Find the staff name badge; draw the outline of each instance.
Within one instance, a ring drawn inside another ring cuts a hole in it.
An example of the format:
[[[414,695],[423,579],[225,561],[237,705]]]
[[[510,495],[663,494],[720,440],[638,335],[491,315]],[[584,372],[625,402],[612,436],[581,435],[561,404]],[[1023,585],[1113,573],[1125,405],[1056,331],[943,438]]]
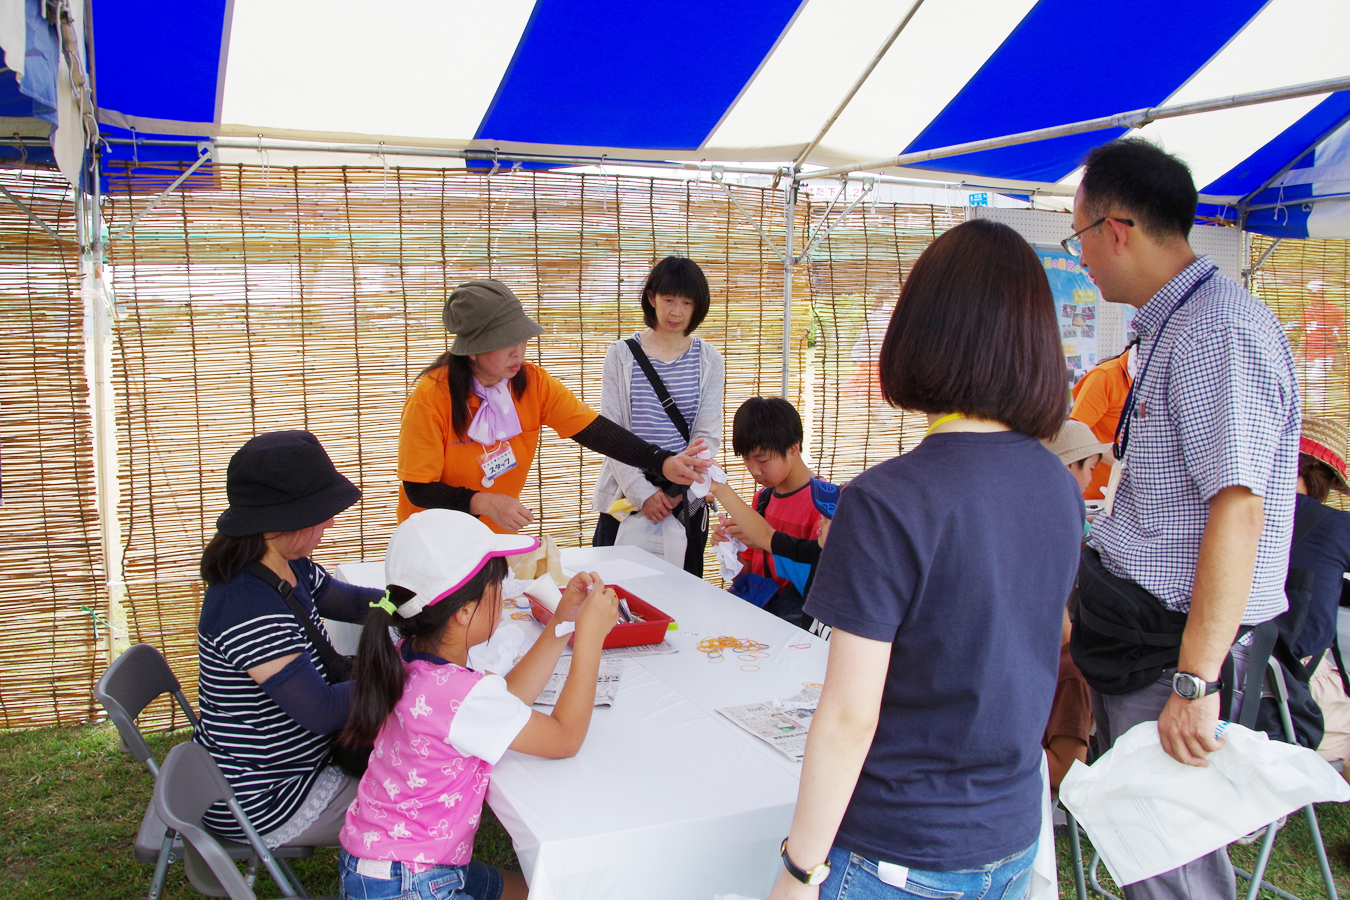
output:
[[[499,476],[515,468],[518,463],[510,444],[504,442],[478,457],[483,473],[481,483],[484,488],[490,488]]]

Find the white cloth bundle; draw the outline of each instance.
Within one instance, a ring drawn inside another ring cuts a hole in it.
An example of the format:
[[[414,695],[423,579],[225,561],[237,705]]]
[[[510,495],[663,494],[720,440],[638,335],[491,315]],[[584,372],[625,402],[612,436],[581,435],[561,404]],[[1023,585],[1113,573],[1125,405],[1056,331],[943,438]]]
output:
[[[1129,884],[1166,872],[1207,854],[1309,803],[1350,800],[1350,785],[1311,749],[1269,740],[1266,735],[1229,722],[1221,732],[1226,745],[1208,756],[1208,767],[1190,767],[1168,756],[1161,747],[1156,722],[1144,722],[1129,730],[1091,767],[1075,762],[1063,780],[1059,798],[1083,826],[1117,884]]]

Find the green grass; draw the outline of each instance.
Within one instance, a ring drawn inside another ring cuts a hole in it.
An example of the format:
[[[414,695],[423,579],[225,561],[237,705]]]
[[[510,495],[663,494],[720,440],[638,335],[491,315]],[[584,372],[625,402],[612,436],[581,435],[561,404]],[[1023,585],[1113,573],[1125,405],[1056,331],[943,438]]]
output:
[[[134,837],[152,790],[151,777],[135,759],[118,751],[117,732],[108,724],[0,734],[0,898],[144,898],[152,870],[133,857]],[[1320,876],[1311,851],[1305,817],[1299,812],[1277,838],[1267,880],[1307,900],[1324,896]],[[1319,820],[1339,892],[1350,890],[1350,804],[1325,804],[1318,807]],[[486,807],[475,847],[475,857],[503,869],[520,870],[507,833]],[[312,857],[291,863],[308,891],[315,896],[334,895],[338,892],[336,850],[318,850]],[[164,896],[167,900],[196,897],[179,864],[170,869]],[[1066,840],[1058,843],[1061,897],[1074,897]],[[150,735],[150,743],[158,758],[189,735],[187,731]],[[1258,848],[1254,845],[1233,849],[1234,863],[1250,872]],[[261,898],[277,897],[274,884],[263,875],[256,889]],[[1103,884],[1119,895],[1102,867]],[[1085,855],[1091,852],[1084,837]]]
[[[133,854],[135,835],[152,791],[152,779],[136,759],[119,751],[115,728],[107,724],[0,734],[0,898],[145,898],[153,868],[137,861]],[[310,858],[290,861],[307,891],[315,897],[338,894],[336,849],[320,849]],[[519,870],[509,837],[486,807],[475,846],[475,857],[504,869]],[[179,864],[170,869],[163,897],[167,900],[200,897],[189,884]],[[157,758],[162,759],[171,747],[189,737],[188,730],[147,736]],[[273,898],[279,894],[270,878],[262,876],[256,887],[259,898]]]

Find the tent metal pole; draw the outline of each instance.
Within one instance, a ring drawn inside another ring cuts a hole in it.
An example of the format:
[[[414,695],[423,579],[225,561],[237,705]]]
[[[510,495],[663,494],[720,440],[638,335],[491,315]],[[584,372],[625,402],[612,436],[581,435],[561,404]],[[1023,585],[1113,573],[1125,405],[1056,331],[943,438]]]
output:
[[[809,156],[818,146],[843,112],[920,8],[925,0],[914,0],[912,5],[864,70],[813,139],[801,152],[793,164],[793,171],[799,171]]]
[[[1313,206],[1320,203],[1339,202],[1350,199],[1350,193],[1339,193],[1307,198],[1291,197],[1282,202],[1249,206],[1245,208],[1246,212],[1287,207]]]
[[[1114,128],[1137,128],[1157,120],[1278,101],[1350,89],[1350,76],[1271,90],[1254,92],[1167,107],[1146,108],[1088,120],[928,150],[896,155],[887,158],[834,167],[811,173],[812,178],[823,178],[855,171],[900,166],[1066,136]]]
[[[1290,160],[1278,171],[1256,189],[1245,196],[1236,205],[1241,209],[1248,209],[1248,203],[1262,192],[1270,188],[1290,171],[1302,160],[1315,151],[1328,139],[1350,120],[1349,116],[1339,121],[1321,135],[1311,144],[1296,156]]]
[[[126,623],[125,588],[119,518],[118,438],[113,381],[113,334],[112,311],[105,280],[104,250],[97,140],[89,144],[83,185],[78,189],[82,199],[81,288],[85,321],[85,365],[90,389],[89,398],[92,433],[94,479],[100,545],[108,603],[108,634],[102,649],[107,655],[107,663],[128,646]]]
[[[783,399],[789,401],[792,295],[792,282],[795,259],[793,246],[795,210],[798,187],[796,180],[788,180],[785,184],[784,225],[784,246],[783,269],[784,273],[783,304],[781,377],[780,394]]]
[[[1250,284],[1252,276],[1261,268],[1268,258],[1283,241],[1283,237],[1277,237],[1262,253],[1258,259],[1249,267],[1242,271],[1243,283],[1244,288],[1250,290]],[[1248,240],[1250,237],[1244,229],[1244,235],[1248,235]]]

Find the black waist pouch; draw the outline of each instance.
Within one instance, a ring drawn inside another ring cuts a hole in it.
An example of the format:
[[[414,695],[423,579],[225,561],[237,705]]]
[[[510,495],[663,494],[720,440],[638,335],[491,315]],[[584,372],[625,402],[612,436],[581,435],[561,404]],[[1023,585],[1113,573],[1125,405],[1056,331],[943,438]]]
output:
[[[1167,609],[1155,595],[1133,582],[1117,577],[1105,568],[1097,550],[1084,546],[1081,556],[1078,582],[1079,603],[1070,643],[1071,655],[1090,687],[1105,695],[1121,695],[1140,690],[1157,681],[1164,670],[1177,665],[1180,645],[1187,620],[1187,614]]]

